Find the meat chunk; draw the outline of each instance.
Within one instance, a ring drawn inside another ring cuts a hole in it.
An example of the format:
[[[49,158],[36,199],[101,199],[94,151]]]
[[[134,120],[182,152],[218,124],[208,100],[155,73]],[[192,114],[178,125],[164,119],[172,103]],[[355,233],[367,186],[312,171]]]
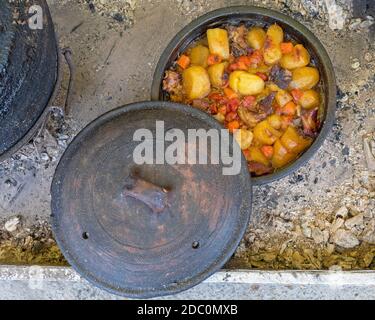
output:
[[[167,92],[172,95],[180,95],[182,92],[182,80],[181,75],[177,72],[171,70],[167,70],[169,71],[166,71],[165,76],[163,82],[163,89]]]
[[[282,68],[278,65],[274,65],[276,66],[273,66],[270,72],[269,80],[273,82],[280,88],[286,90],[288,87],[292,79],[292,73],[288,70]]]
[[[276,96],[276,92],[272,92],[272,93],[267,96],[267,97],[260,101],[259,105],[259,109],[264,113],[267,115],[271,115],[273,113],[273,109],[272,106]]]
[[[231,49],[232,54],[236,57],[247,55],[249,54],[251,50],[248,45],[246,39],[247,32],[248,32],[246,27],[244,25],[240,25],[239,27],[234,26],[230,26],[227,28],[230,41]]]

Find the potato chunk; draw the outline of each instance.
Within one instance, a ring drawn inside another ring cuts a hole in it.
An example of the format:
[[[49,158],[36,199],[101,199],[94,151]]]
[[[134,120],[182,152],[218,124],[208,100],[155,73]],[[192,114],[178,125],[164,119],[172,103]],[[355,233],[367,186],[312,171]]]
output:
[[[224,63],[215,64],[211,66],[208,68],[208,72],[212,86],[219,88],[222,87],[223,83],[223,78],[226,66],[227,66],[227,63],[223,62]]]
[[[283,135],[280,140],[283,145],[288,151],[297,155],[298,154],[305,150],[311,143],[311,139],[306,139],[300,135],[294,127],[290,126],[289,126]]]
[[[269,166],[270,162],[265,156],[260,149],[261,148],[255,147],[251,147],[248,149],[249,153],[249,160],[259,163],[260,163],[266,166]]]
[[[318,83],[320,78],[319,73],[317,69],[313,67],[300,67],[302,68],[297,68],[293,70],[292,75],[292,80],[290,84],[290,88],[292,89],[296,89],[305,90],[311,89]]]
[[[275,142],[274,147],[274,153],[272,159],[272,166],[276,169],[283,167],[292,161],[296,158],[295,154],[288,151],[283,145],[279,139]]]
[[[276,24],[274,24],[270,26],[267,31],[267,37],[271,40],[273,44],[280,44],[282,41],[283,43],[284,33],[281,27]]]
[[[230,51],[228,33],[225,29],[216,28],[214,29],[208,29],[207,32],[207,36],[209,47],[210,53],[213,54],[217,55],[223,59],[224,60],[228,60],[230,55]]]
[[[281,137],[282,133],[271,126],[271,124],[266,120],[265,120],[256,125],[254,129],[254,137],[257,141],[263,145],[272,145],[277,139]]]
[[[283,56],[280,61],[280,64],[282,68],[291,70],[297,68],[303,67],[308,65],[310,62],[310,56],[309,52],[305,49],[303,45],[299,44],[293,48],[292,52],[284,55]]]
[[[247,41],[250,47],[257,50],[262,48],[263,47],[266,40],[266,33],[262,28],[258,27],[252,27],[249,31],[247,35]]]
[[[310,109],[314,108],[318,106],[320,102],[320,97],[318,93],[314,90],[311,89],[304,92],[298,102],[302,107],[306,109]]]
[[[263,55],[264,59],[264,62],[268,65],[273,65],[277,63],[281,60],[282,56],[282,52],[279,44],[274,44],[273,42],[269,42],[269,44],[267,39]]]
[[[209,76],[207,72],[203,67],[199,66],[193,66],[183,71],[183,87],[185,92],[189,99],[193,100],[196,99],[200,99],[206,97],[210,92],[211,88]]]
[[[286,91],[282,90],[279,90],[277,93],[275,98],[277,103],[281,108],[289,102],[293,100],[292,96]]]
[[[263,79],[256,75],[251,74],[245,71],[235,71],[230,74],[229,84],[232,90],[243,95],[256,95],[262,92],[265,87],[265,83]]]
[[[200,45],[199,45],[193,48],[192,49],[190,54],[191,64],[194,65],[202,66],[202,67],[206,68],[208,64],[207,61],[209,54],[209,50],[206,46]]]
[[[251,145],[253,140],[253,133],[249,130],[244,129],[240,129],[235,132],[235,135],[234,135],[237,142],[242,150],[248,149]]]

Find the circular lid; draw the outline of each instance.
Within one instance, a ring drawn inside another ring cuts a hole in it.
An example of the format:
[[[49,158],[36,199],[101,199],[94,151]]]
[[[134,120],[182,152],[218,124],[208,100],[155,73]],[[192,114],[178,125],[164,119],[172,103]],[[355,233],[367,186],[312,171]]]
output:
[[[57,66],[58,62],[57,47],[52,20],[45,0],[31,0],[26,3],[22,1],[0,1],[0,160],[17,150],[29,138],[28,134],[37,123],[46,108],[54,90],[57,78]],[[34,5],[36,26],[29,24],[28,19],[30,9]],[[35,29],[40,26],[43,29]]]
[[[60,161],[52,185],[52,223],[56,239],[69,263],[82,275],[96,285],[115,293],[131,297],[143,298],[176,293],[197,284],[219,269],[233,254],[246,229],[251,209],[251,190],[250,179],[245,160],[241,154],[241,172],[236,175],[223,175],[224,163],[212,164],[211,152],[213,144],[208,138],[208,164],[168,164],[155,164],[162,149],[168,150],[173,142],[164,141],[161,131],[169,133],[184,132],[186,151],[193,142],[187,138],[189,129],[222,129],[221,125],[210,116],[196,109],[178,104],[166,102],[145,102],[125,106],[110,112],[99,118],[85,128],[70,145]],[[142,143],[150,143],[154,151],[148,164],[136,164],[136,150]],[[137,138],[138,129],[146,130],[153,135],[140,142]],[[186,159],[187,152],[179,159]],[[230,145],[230,155],[234,147]]]

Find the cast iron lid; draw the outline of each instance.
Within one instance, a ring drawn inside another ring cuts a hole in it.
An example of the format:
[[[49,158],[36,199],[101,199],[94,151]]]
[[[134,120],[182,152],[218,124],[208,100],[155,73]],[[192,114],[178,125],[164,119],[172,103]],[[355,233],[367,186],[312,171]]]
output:
[[[36,124],[46,108],[54,89],[57,78],[57,68],[58,60],[55,34],[49,10],[45,0],[17,1],[10,1],[0,0],[0,7],[0,160],[20,147],[23,140],[30,138],[29,133]],[[30,27],[28,22],[29,8],[33,5],[37,5],[41,8],[43,19],[42,29],[35,30]]]
[[[156,120],[164,121],[165,133],[177,128],[187,133],[188,129],[222,129],[221,125],[210,116],[194,108],[169,102],[144,102],[121,107],[102,116],[86,127],[70,145],[60,161],[52,185],[52,226],[58,243],[69,263],[82,275],[96,285],[112,292],[130,297],[146,298],[179,292],[197,284],[222,267],[235,251],[247,227],[251,206],[251,186],[245,159],[242,155],[240,175],[222,175],[223,164],[194,165],[184,164],[152,164],[136,165],[133,160],[133,151],[140,142],[133,142],[134,131],[141,128],[149,129],[153,134],[149,142],[161,141],[156,135]],[[171,143],[165,142],[165,149]]]

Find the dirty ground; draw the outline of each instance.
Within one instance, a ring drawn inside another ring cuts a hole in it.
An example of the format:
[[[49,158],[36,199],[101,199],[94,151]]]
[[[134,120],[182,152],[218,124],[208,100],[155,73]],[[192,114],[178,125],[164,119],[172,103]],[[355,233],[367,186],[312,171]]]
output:
[[[366,0],[356,1],[353,7],[351,0],[303,0],[255,1],[215,0],[48,0],[62,47],[69,46],[73,51],[77,71],[70,115],[64,117],[57,109],[52,115],[45,130],[11,159],[0,165],[0,264],[43,264],[62,265],[66,263],[54,242],[49,226],[50,204],[49,188],[54,170],[61,155],[69,142],[79,130],[96,117],[120,105],[150,99],[150,90],[154,68],[164,48],[176,32],[196,17],[219,7],[251,4],[279,10],[295,18],[310,28],[324,44],[331,57],[336,71],[338,86],[337,121],[325,144],[308,164],[292,175],[270,185],[255,188],[252,219],[245,237],[233,258],[228,264],[229,268],[289,269],[375,269],[375,112],[374,97],[375,78],[374,23],[375,9],[366,5]],[[54,105],[61,106],[63,98],[59,97]],[[61,96],[68,85],[64,80]]]

